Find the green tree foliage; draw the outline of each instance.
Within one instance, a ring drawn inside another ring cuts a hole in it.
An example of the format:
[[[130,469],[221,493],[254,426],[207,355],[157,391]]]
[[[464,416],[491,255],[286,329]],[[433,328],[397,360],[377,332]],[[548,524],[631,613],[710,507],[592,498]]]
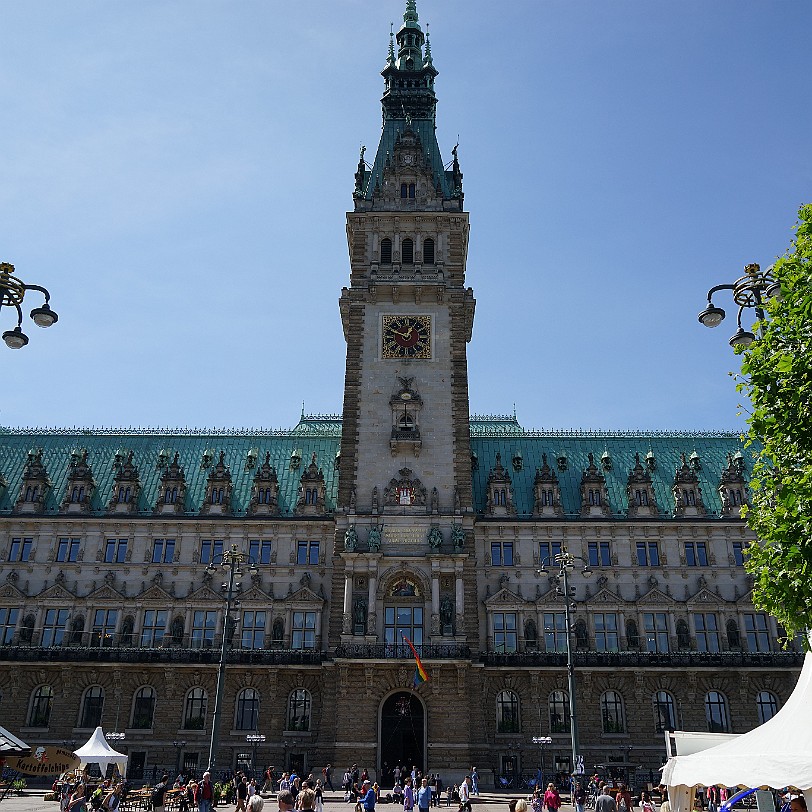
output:
[[[754,578],[754,603],[776,617],[791,635],[812,627],[812,204],[800,208],[795,239],[786,255],[775,263],[774,273],[782,288],[783,300],[773,299],[767,305],[769,317],[763,325],[764,335],[745,350],[738,390],[749,395],[753,411],[749,419],[748,444],[754,451],[755,461],[751,482],[752,504],[746,514],[748,524],[762,542],[750,547],[745,565]]]

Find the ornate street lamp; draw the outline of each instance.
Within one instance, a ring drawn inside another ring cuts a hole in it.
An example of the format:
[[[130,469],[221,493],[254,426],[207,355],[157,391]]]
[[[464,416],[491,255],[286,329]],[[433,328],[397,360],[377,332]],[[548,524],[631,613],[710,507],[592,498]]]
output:
[[[563,546],[559,554],[543,559],[538,574],[543,575],[547,574],[546,567],[553,563],[558,567],[557,577],[561,586],[557,587],[557,593],[564,596],[566,635],[567,669],[570,712],[571,750],[572,759],[571,764],[571,772],[575,771],[579,765],[578,754],[578,736],[573,654],[571,637],[573,630],[571,623],[571,610],[576,606],[570,602],[569,574],[574,570],[577,562],[583,562],[582,575],[589,576],[592,572],[586,559],[569,553]]]
[[[532,742],[539,747],[539,764],[536,782],[537,787],[543,780],[544,773],[543,754],[543,747],[552,743],[552,738],[548,736],[532,736]]]
[[[265,742],[266,738],[264,734],[251,733],[246,735],[246,742],[252,746],[252,762],[251,767],[252,777],[256,777],[256,771],[257,745]]]
[[[243,575],[242,566],[249,559],[249,555],[240,551],[237,545],[233,545],[222,554],[220,565],[228,574],[228,581],[221,584],[221,589],[226,606],[223,629],[223,634],[218,671],[214,710],[208,764],[208,770],[213,773],[219,741],[219,730],[224,690],[226,665],[234,621],[231,615],[232,609],[240,605],[239,596],[242,591],[242,584],[234,582]],[[217,572],[217,566],[213,559],[205,569],[212,574]],[[248,568],[251,573],[258,573],[257,565],[253,564]]]
[[[737,330],[728,341],[732,348],[749,346],[756,338],[753,332],[742,327],[741,319],[744,309],[754,309],[756,317],[761,323],[765,320],[764,303],[771,298],[782,299],[781,284],[774,278],[771,266],[762,272],[759,265],[754,263],[744,267],[745,275],[741,277],[731,284],[723,284],[712,287],[707,293],[708,303],[706,308],[699,313],[698,320],[705,326],[711,328],[718,326],[725,319],[725,311],[712,303],[713,294],[722,290],[732,290],[733,301],[739,306],[737,316]]]
[[[50,295],[46,288],[36,285],[26,284],[14,276],[15,268],[11,263],[0,263],[0,309],[4,306],[15,307],[19,319],[16,328],[5,331],[2,335],[3,340],[10,349],[19,349],[27,345],[29,340],[26,334],[22,332],[23,311],[21,306],[27,291],[34,290],[43,294],[45,301],[43,305],[32,310],[29,315],[36,325],[45,328],[52,326],[58,319],[58,314],[49,307]]]
[[[125,740],[126,736],[125,732],[108,732],[104,734],[105,738],[108,742],[115,741],[121,741]]]

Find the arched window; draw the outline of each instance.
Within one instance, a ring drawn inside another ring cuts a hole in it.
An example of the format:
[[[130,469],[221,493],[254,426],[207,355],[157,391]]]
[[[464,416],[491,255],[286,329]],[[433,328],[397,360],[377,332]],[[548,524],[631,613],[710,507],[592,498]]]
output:
[[[53,691],[51,687],[47,685],[41,685],[32,694],[28,720],[28,727],[37,728],[48,728],[53,700]]]
[[[380,254],[380,263],[383,265],[388,265],[392,264],[392,242],[390,238],[385,238],[381,241]]]
[[[413,241],[409,238],[407,238],[402,241],[401,248],[402,264],[409,265],[414,264],[414,246]]]
[[[519,699],[516,693],[510,690],[501,690],[496,697],[497,725],[497,732],[502,733],[516,733],[520,732],[519,708]]]
[[[150,686],[145,686],[138,689],[135,695],[133,705],[131,726],[135,729],[151,729],[153,725],[153,721],[156,698],[155,690]]]
[[[423,242],[423,260],[424,264],[434,265],[435,261],[435,245],[433,239],[427,237]]]
[[[730,723],[726,699],[720,692],[713,690],[707,693],[705,699],[705,706],[707,723],[709,732],[725,733],[730,731]]]
[[[666,730],[672,731],[676,729],[676,707],[673,695],[666,691],[657,691],[653,697],[654,711],[656,727],[657,732],[662,732]]]
[[[189,691],[186,697],[183,726],[185,729],[196,730],[201,730],[205,729],[207,708],[207,695],[204,689],[197,687]]]
[[[256,690],[252,688],[246,688],[239,692],[237,699],[236,718],[236,730],[257,730],[259,707],[259,696]]]
[[[601,707],[602,729],[604,733],[621,733],[625,732],[625,721],[622,697],[618,692],[611,690],[603,693],[601,697]]]
[[[104,702],[104,689],[99,685],[89,687],[84,694],[81,707],[81,713],[79,727],[92,729],[101,725]]]
[[[408,194],[408,186],[406,183],[402,183],[401,186],[400,191],[400,195],[403,199],[407,198]]]
[[[414,431],[414,419],[408,412],[404,412],[400,417],[398,423],[398,430],[401,432],[405,432],[410,433]]]
[[[548,701],[550,728],[550,734],[556,734],[566,733],[569,729],[570,721],[569,696],[567,692],[558,690],[552,692],[549,697]]]
[[[775,695],[768,691],[760,691],[757,695],[756,700],[759,722],[762,724],[772,718],[778,711],[778,701]]]
[[[304,689],[296,689],[289,695],[287,721],[287,730],[300,731],[310,731],[311,697],[310,692]]]

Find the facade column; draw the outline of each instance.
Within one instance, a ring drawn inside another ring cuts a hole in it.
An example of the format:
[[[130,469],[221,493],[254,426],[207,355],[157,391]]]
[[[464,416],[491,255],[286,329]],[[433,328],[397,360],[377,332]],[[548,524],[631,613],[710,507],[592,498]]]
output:
[[[377,635],[376,597],[377,587],[377,566],[376,562],[370,562],[370,567],[375,567],[375,569],[370,569],[368,580],[368,598],[367,621],[367,635]]]
[[[343,609],[343,619],[342,632],[345,634],[350,634],[352,630],[352,603],[353,575],[352,562],[346,560],[345,565],[345,579]]]
[[[464,635],[463,623],[464,617],[464,596],[463,565],[459,562],[455,569],[455,618],[457,634]],[[492,638],[492,628],[489,633]]]
[[[437,570],[433,568],[432,574],[431,591],[431,631],[432,635],[440,635],[441,631],[440,625],[439,608],[440,603],[439,598],[440,587],[439,580],[439,574]]]

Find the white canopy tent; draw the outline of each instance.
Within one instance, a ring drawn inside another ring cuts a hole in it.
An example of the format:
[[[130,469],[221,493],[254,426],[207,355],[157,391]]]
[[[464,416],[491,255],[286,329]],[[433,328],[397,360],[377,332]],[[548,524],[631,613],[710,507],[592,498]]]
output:
[[[89,740],[80,748],[74,752],[80,759],[80,768],[90,763],[98,763],[103,776],[108,765],[112,763],[117,765],[119,771],[122,776],[126,775],[128,756],[118,752],[109,745],[104,736],[101,726],[95,729]]]
[[[796,787],[804,792],[808,808],[812,809],[812,653],[807,653],[797,685],[785,704],[773,718],[747,733],[695,753],[670,758],[663,770],[663,783],[668,786],[673,812],[680,812],[691,809],[693,787],[716,785],[754,787],[767,786],[778,789],[788,786]]]

